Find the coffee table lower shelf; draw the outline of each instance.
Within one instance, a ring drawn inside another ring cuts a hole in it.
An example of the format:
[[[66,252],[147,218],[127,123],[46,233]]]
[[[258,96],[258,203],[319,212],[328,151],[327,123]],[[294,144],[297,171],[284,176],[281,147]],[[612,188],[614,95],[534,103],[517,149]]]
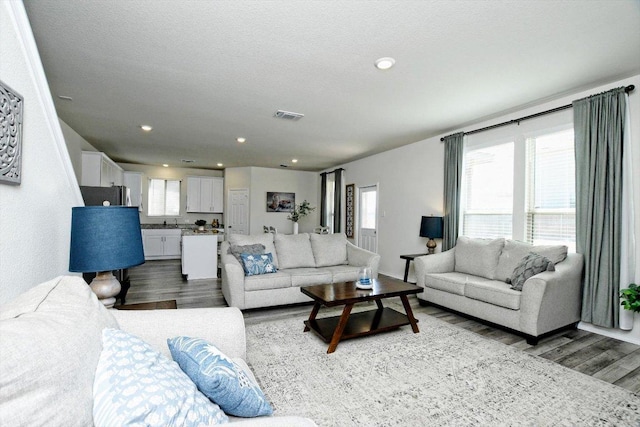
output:
[[[348,320],[340,340],[375,334],[381,332],[393,330],[405,325],[410,325],[409,319],[406,315],[388,307],[380,309],[372,310],[356,313],[351,313]],[[326,342],[330,343],[341,317],[339,315],[334,317],[320,318],[304,321],[305,326],[314,332]]]

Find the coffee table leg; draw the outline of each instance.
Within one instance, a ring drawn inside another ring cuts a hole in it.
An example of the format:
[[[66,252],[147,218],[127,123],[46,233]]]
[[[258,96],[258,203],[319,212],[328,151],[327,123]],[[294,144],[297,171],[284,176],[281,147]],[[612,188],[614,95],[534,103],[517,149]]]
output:
[[[321,306],[321,304],[317,302],[315,302],[311,312],[307,323],[309,323],[315,320]],[[311,329],[306,324],[303,332],[307,332]]]
[[[407,316],[411,325],[412,329],[414,333],[419,333],[419,329],[417,325],[417,322],[414,316],[406,295],[401,295],[400,297],[404,307]]]
[[[354,305],[355,304],[347,304],[344,308],[338,324],[333,334],[332,339],[329,345],[327,352],[329,354],[335,351],[344,331],[349,318],[350,313]]]

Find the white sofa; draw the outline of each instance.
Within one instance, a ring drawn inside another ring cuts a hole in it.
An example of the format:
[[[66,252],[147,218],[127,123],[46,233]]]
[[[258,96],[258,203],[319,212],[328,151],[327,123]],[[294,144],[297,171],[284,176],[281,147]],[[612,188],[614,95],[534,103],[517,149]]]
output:
[[[107,328],[120,328],[141,338],[159,352],[172,359],[166,343],[167,338],[184,335],[206,339],[239,364],[252,376],[245,362],[246,352],[244,321],[241,312],[234,308],[215,308],[164,310],[108,310],[100,303],[81,277],[63,276],[32,288],[11,302],[0,306],[0,426],[93,426],[93,388],[96,369],[102,349],[102,329]],[[247,419],[229,418],[240,426],[316,426],[312,421],[298,417],[280,417],[272,416]]]
[[[300,292],[300,286],[355,281],[362,266],[371,268],[373,278],[377,278],[380,255],[360,248],[348,242],[344,233],[328,234],[304,233],[293,235],[265,233],[254,235],[231,235],[228,242],[221,243],[222,293],[229,306],[246,309],[306,302],[310,302],[310,298]],[[264,245],[264,253],[271,253],[278,271],[274,273],[246,276],[242,264],[229,252],[229,248],[244,247],[248,245]]]
[[[576,324],[580,319],[583,263],[582,254],[568,253],[566,246],[533,246],[523,242],[500,239],[472,239],[460,236],[455,247],[445,252],[416,258],[415,265],[418,285],[426,290],[417,296],[422,304],[432,303],[519,332],[526,337],[528,343],[535,345],[540,337],[562,328]],[[544,271],[529,278],[525,281],[521,291],[512,289],[510,284],[506,283],[525,256],[532,252],[544,256],[554,264],[555,271]]]

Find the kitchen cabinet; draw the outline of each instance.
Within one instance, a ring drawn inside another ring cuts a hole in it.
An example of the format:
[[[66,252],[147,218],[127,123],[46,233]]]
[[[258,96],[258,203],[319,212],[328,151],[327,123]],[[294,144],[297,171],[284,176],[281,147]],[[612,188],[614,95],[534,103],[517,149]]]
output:
[[[143,174],[139,172],[124,172],[123,184],[130,190],[130,197],[132,206],[136,206],[140,212],[144,212],[144,204],[142,192],[142,186]]]
[[[187,280],[213,278],[217,278],[218,238],[218,234],[197,234],[193,235],[184,235],[182,239],[182,274],[187,276]]]
[[[201,213],[223,213],[224,193],[224,178],[214,177],[187,176],[187,201],[186,212]]]
[[[162,259],[181,259],[181,229],[143,229],[142,231],[143,245],[145,260]]]
[[[123,184],[124,173],[123,169],[114,162],[102,152],[82,151],[82,158],[81,186],[109,187]]]

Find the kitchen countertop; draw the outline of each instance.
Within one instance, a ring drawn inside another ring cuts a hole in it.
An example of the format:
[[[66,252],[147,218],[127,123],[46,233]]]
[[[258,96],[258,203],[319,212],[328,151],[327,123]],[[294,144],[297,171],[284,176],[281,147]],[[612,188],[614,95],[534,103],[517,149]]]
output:
[[[192,228],[188,229],[183,229],[182,232],[182,236],[212,236],[223,235],[223,233],[222,229],[217,229],[207,228],[203,231],[202,231]]]
[[[225,229],[220,228],[214,229],[209,225],[205,226],[205,230],[201,231],[197,229],[197,226],[189,224],[166,224],[168,225],[160,224],[141,224],[141,229],[176,230],[182,230],[182,236],[214,235],[223,234]]]

